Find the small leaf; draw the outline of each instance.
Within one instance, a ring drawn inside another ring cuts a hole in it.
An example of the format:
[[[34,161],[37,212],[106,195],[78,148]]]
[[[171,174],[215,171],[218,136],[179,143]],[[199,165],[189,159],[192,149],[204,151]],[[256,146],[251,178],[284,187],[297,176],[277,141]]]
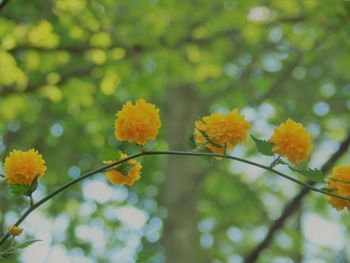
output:
[[[5,178],[5,175],[0,173],[0,177]]]
[[[286,162],[281,159],[279,159],[276,161],[276,165],[280,164],[283,165],[288,165]]]
[[[205,132],[206,131],[203,131],[199,129],[198,129],[203,137],[207,140],[206,141],[214,146],[219,148],[223,148],[222,146],[212,141],[209,137]]]
[[[19,196],[25,195],[28,196],[30,195],[37,189],[38,185],[38,176],[37,176],[30,185],[24,184],[9,184],[11,191],[14,195]]]
[[[41,241],[43,240],[27,240],[29,241],[25,241],[13,247],[16,247],[16,249],[22,249],[27,247],[37,242]]]
[[[313,169],[309,168],[305,170],[301,170],[294,168],[290,166],[289,167],[290,169],[296,172],[297,172],[302,175],[315,182],[319,183],[323,183],[325,177],[321,170],[317,169]]]
[[[189,149],[192,149],[196,147],[195,138],[194,140],[194,136],[192,133],[188,138],[187,145]]]
[[[337,188],[322,188],[320,189],[328,192],[333,192],[337,190]]]
[[[255,137],[251,135],[251,136],[254,141],[256,145],[257,150],[262,154],[265,155],[269,156],[273,156],[274,154],[272,150],[273,146],[273,144],[267,141],[258,139]]]
[[[37,189],[38,185],[38,175],[33,181],[31,185],[29,187],[27,195],[30,195],[31,194]]]
[[[129,172],[135,165],[135,164],[124,163],[119,166],[114,169],[116,170],[125,176],[127,176]]]
[[[17,196],[27,195],[29,191],[30,186],[25,184],[9,184],[10,189],[13,194]]]
[[[11,256],[15,251],[19,249],[23,249],[37,242],[41,241],[43,240],[29,240],[15,245],[11,247],[4,251],[0,252],[0,255],[6,258],[7,257]]]
[[[0,252],[0,255],[5,258],[7,258],[11,256],[13,254],[10,254],[14,251],[10,250],[5,250],[7,251]]]
[[[330,177],[331,178],[327,178],[328,180],[338,182],[345,184],[350,184],[350,182],[348,181],[346,181],[334,178]]]

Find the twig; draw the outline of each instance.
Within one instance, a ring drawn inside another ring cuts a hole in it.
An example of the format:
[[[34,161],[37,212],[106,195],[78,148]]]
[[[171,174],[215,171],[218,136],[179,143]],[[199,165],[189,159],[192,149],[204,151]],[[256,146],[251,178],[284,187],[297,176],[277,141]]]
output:
[[[29,195],[30,206],[31,208],[34,204],[34,202],[33,197],[31,192]]]
[[[266,248],[267,248],[272,241],[275,233],[282,228],[287,219],[299,208],[304,197],[310,192],[310,188],[304,186],[297,195],[285,206],[283,211],[279,218],[274,221],[265,237],[262,242],[257,245],[245,258],[245,262],[249,263],[254,262],[257,260],[261,252]],[[327,173],[341,156],[349,149],[350,141],[350,132],[349,132],[346,139],[342,142],[339,148],[328,160],[322,167],[322,172]],[[310,181],[308,184],[312,185],[316,183]]]
[[[9,3],[10,0],[2,0],[0,4],[0,10],[2,10],[5,6],[5,5]]]

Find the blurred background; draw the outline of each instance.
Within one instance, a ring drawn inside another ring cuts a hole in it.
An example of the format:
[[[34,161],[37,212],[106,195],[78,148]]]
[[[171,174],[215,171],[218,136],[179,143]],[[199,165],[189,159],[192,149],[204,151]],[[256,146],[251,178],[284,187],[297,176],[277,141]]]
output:
[[[44,154],[48,169],[33,197],[37,200],[66,182],[101,165],[103,160],[117,157],[117,148],[130,154],[139,150],[136,146],[116,141],[113,134],[114,116],[126,101],[142,98],[157,105],[161,109],[162,126],[159,138],[148,147],[158,149],[189,150],[188,141],[192,133],[194,121],[206,114],[217,112],[224,113],[237,107],[252,124],[250,133],[264,140],[272,134],[273,128],[288,117],[303,123],[313,135],[314,150],[308,166],[320,168],[344,141],[350,128],[350,2],[319,0],[220,0],[214,1],[136,0],[124,1],[102,0],[45,0],[27,1],[11,0],[0,10],[0,161],[14,148],[24,150],[34,147]],[[143,262],[210,263],[243,262],[265,238],[265,243],[250,262],[290,263],[295,262],[350,262],[349,211],[338,212],[327,204],[325,197],[316,193],[305,194],[281,224],[266,243],[265,236],[282,213],[283,209],[300,191],[301,187],[262,170],[226,160],[218,161],[201,158],[151,156],[142,158],[143,178],[131,187],[111,185],[101,173],[61,194],[34,212],[23,224],[24,234],[18,240],[35,238],[43,240],[2,262],[47,263]],[[14,222],[28,205],[27,200],[13,197],[5,183],[0,183],[0,206],[1,234]],[[266,164],[272,161],[257,154],[252,140],[248,139],[246,144],[235,147],[231,154]],[[337,164],[350,164],[350,154],[348,150],[338,159]],[[281,166],[281,171],[290,172]]]

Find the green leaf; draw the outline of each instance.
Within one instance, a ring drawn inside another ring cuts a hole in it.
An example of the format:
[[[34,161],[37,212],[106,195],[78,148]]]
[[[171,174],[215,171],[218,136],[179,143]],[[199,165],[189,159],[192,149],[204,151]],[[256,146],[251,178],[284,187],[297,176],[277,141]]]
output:
[[[31,240],[25,241],[15,246],[17,250],[18,249],[22,249],[27,247],[37,242],[41,241],[43,241],[38,239],[36,240]]]
[[[124,163],[119,166],[114,169],[116,170],[125,176],[127,176],[129,172],[135,165],[135,164]]]
[[[286,162],[281,159],[279,159],[276,161],[276,165],[280,164],[283,165],[288,165]]]
[[[275,155],[274,154],[272,150],[273,146],[273,144],[267,141],[258,139],[255,137],[251,135],[251,137],[254,141],[256,145],[257,151],[264,155],[271,156]]]
[[[28,196],[34,192],[37,189],[38,185],[38,177],[36,177],[31,184],[32,185],[22,184],[9,184],[9,186],[11,190],[12,193],[17,196],[21,196],[25,195]]]
[[[196,147],[195,138],[194,140],[194,135],[192,134],[188,137],[187,144],[188,148],[191,149],[195,148]]]
[[[326,178],[329,180],[342,183],[345,184],[350,184],[350,182],[348,181],[346,181],[334,178],[330,177],[331,178]]]
[[[37,189],[38,185],[38,175],[33,181],[31,185],[29,187],[27,195],[31,194]]]
[[[297,172],[302,175],[315,182],[319,183],[323,183],[325,177],[321,170],[317,169],[313,169],[309,168],[305,170],[301,170],[294,168],[290,166],[289,167],[290,169],[296,172]]]
[[[329,192],[333,192],[337,190],[337,188],[320,188],[323,190]]]
[[[205,132],[206,131],[203,131],[199,129],[198,129],[202,135],[206,140],[207,142],[215,146],[215,147],[222,148],[223,148],[222,146],[212,141],[209,137]]]
[[[10,189],[13,194],[17,196],[28,195],[29,190],[30,186],[25,184],[9,184]]]
[[[11,247],[4,251],[0,252],[0,255],[4,257],[8,257],[17,250],[19,249],[23,249],[37,242],[42,241],[43,240],[29,240],[15,245]]]
[[[5,175],[0,173],[0,177],[4,178],[5,176]]]

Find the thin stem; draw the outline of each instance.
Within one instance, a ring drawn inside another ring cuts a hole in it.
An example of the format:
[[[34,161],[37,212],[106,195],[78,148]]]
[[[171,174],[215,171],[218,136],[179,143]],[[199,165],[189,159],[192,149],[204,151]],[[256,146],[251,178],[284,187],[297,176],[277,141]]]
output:
[[[330,196],[339,198],[345,200],[350,201],[350,198],[331,193],[330,193],[325,190],[320,189],[303,182],[296,179],[267,166],[237,157],[226,155],[211,153],[198,153],[182,151],[148,151],[150,152],[145,152],[144,155],[174,155],[195,156],[201,156],[216,157],[229,159],[234,160],[251,165],[270,171],[278,175],[295,183],[306,187],[313,191],[321,193]]]
[[[279,159],[280,161],[281,156],[279,154],[277,158],[274,158],[274,160],[270,165],[269,167],[271,168],[275,167],[278,163]]]
[[[34,202],[33,197],[31,192],[29,195],[30,206],[31,208],[34,204]]]
[[[127,161],[133,159],[143,156],[152,155],[163,155],[198,156],[213,157],[224,158],[237,161],[261,168],[276,174],[280,176],[293,182],[306,187],[313,191],[321,193],[330,196],[338,198],[345,200],[350,201],[350,198],[331,193],[325,190],[317,188],[280,172],[268,166],[233,156],[213,153],[200,152],[178,151],[145,151],[143,152],[136,153],[125,158],[103,166],[87,173],[65,184],[43,198],[29,208],[24,213],[17,221],[13,226],[18,226],[37,208],[61,192],[68,188],[89,177],[98,173],[106,171],[110,168]],[[0,246],[7,240],[10,235],[11,234],[7,233],[0,239]]]
[[[342,183],[346,184],[350,184],[350,182],[348,181],[346,181],[334,178],[327,178],[328,180]]]
[[[16,236],[12,235],[12,238],[9,243],[8,249],[10,249],[13,243],[14,243],[15,237]]]

